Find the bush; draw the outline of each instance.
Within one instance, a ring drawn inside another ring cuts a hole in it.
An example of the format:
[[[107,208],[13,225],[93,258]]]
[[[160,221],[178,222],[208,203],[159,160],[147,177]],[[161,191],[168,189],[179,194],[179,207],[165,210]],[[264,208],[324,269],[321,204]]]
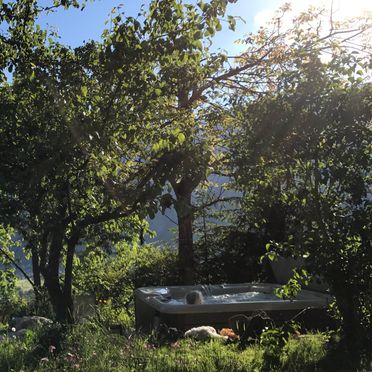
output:
[[[7,322],[12,315],[17,311],[22,304],[22,301],[16,289],[16,278],[13,270],[8,268],[0,271],[0,322]]]
[[[16,289],[16,279],[15,271],[12,267],[14,260],[14,252],[11,251],[10,247],[14,245],[13,240],[13,230],[0,224],[0,322],[7,322],[12,315],[21,307],[23,307],[23,303]]]
[[[95,295],[98,305],[98,314],[100,319],[111,323],[116,321],[120,323],[128,323],[131,312],[131,303],[133,299],[133,293],[135,288],[143,286],[163,286],[178,283],[178,278],[176,260],[176,252],[170,248],[151,245],[139,246],[135,244],[130,244],[123,242],[116,246],[115,254],[109,254],[102,250],[91,251],[82,259],[80,264],[76,266],[75,275],[75,282],[76,290],[81,293],[90,293]]]

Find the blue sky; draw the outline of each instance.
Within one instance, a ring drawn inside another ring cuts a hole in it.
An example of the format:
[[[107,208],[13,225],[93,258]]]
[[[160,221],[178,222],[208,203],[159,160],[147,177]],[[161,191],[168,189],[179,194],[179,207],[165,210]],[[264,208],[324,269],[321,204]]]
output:
[[[122,4],[122,8],[127,15],[136,16],[138,13],[142,4],[148,5],[151,0],[96,0],[88,3],[83,12],[77,9],[61,10],[51,14],[42,16],[39,21],[43,28],[47,26],[55,28],[61,37],[62,42],[73,47],[79,46],[85,41],[92,39],[98,40],[105,27],[105,20],[108,19],[112,9]],[[249,32],[257,30],[260,25],[264,25],[272,16],[274,11],[278,9],[284,2],[290,2],[290,0],[238,0],[237,3],[229,5],[227,13],[235,16],[239,16],[245,19],[246,23],[238,22],[236,32],[232,32],[225,27],[221,32],[217,34],[214,40],[214,47],[225,49],[230,53],[236,53],[242,50],[241,46],[234,44],[234,41]],[[348,17],[372,15],[372,0],[292,0],[292,6],[294,14],[307,9],[310,5],[319,6],[329,10],[332,8],[335,13],[334,17],[341,21]],[[182,0],[186,3],[196,3],[198,0]],[[52,0],[41,0],[40,2],[46,4],[50,4]]]
[[[96,0],[92,3],[88,3],[85,9],[82,11],[76,9],[62,10],[40,17],[39,22],[43,28],[48,27],[56,29],[61,38],[62,42],[73,47],[80,46],[83,42],[91,39],[98,40],[105,27],[105,22],[109,17],[112,9],[122,4],[122,10],[124,10],[126,15],[136,16],[140,10],[141,4],[148,5],[151,0]],[[237,4],[230,4],[227,13],[230,15],[239,16],[245,19],[246,23],[238,21],[236,32],[233,32],[226,27],[215,36],[214,47],[225,49],[230,53],[235,53],[241,51],[241,46],[234,44],[234,41],[250,31],[255,31],[258,27],[257,20],[254,19],[258,15],[277,8],[282,0],[238,0]],[[196,3],[196,0],[183,1],[191,3]]]

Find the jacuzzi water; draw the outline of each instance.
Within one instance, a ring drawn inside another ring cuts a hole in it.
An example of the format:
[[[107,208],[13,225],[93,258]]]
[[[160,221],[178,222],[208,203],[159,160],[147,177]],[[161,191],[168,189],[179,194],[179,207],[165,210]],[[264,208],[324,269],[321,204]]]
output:
[[[204,296],[203,299],[203,303],[206,304],[235,303],[248,302],[259,301],[261,302],[274,301],[282,300],[276,296],[276,295],[272,293],[252,292],[246,292],[242,293],[227,294]],[[172,304],[176,305],[187,304],[184,298],[181,299],[170,299],[167,303],[172,305]]]

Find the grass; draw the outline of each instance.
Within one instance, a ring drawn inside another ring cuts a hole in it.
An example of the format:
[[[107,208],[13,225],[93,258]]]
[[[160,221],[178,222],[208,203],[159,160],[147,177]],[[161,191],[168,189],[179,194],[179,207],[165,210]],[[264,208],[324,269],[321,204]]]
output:
[[[93,323],[76,326],[62,337],[56,338],[56,330],[51,329],[36,333],[31,332],[24,341],[11,340],[0,343],[0,371],[87,371],[91,372],[98,371],[201,371],[316,371],[338,370],[329,368],[324,362],[327,355],[327,337],[322,334],[313,334],[300,338],[291,338],[287,344],[278,353],[277,364],[271,364],[266,350],[258,343],[244,349],[239,348],[239,344],[224,344],[219,341],[197,342],[188,339],[184,339],[171,344],[155,347],[150,339],[134,334],[128,334],[124,336],[111,334],[103,328]]]
[[[285,346],[281,355],[280,360],[281,369],[290,372],[299,371],[299,366],[302,366],[301,371],[312,370],[316,370],[318,364],[327,356],[327,349],[326,347],[328,339],[324,334],[310,334],[305,337],[294,340],[290,340]]]
[[[158,340],[152,336],[146,337],[127,331],[126,335],[115,335],[93,321],[75,326],[67,331],[57,326],[48,327],[35,332],[30,331],[23,341],[12,339],[0,342],[0,371],[90,371],[167,371],[172,372],[201,371],[281,371],[285,372],[328,371],[350,371],[357,370],[350,366],[347,356],[332,346],[327,335],[322,333],[309,334],[299,337],[291,337],[283,347],[276,349],[266,348],[257,343],[245,348],[236,343],[226,344],[220,341],[197,342],[189,339],[184,339],[156,347]],[[372,370],[371,364],[364,370]]]
[[[238,350],[237,345],[225,345],[217,341],[200,343],[190,340],[182,340],[173,344],[156,348],[145,338],[136,336],[126,337],[111,335],[101,330],[88,331],[85,328],[83,337],[81,329],[74,331],[67,343],[69,345],[66,350],[53,360],[46,364],[39,370],[63,370],[74,369],[84,371],[204,371],[250,371],[259,370],[262,363],[263,351],[258,347],[252,347],[243,351]]]

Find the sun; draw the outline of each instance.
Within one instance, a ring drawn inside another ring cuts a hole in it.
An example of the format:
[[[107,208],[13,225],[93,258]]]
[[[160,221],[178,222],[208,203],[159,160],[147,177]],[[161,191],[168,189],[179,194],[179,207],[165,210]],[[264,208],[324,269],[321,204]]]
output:
[[[329,10],[332,7],[334,13],[336,18],[342,20],[354,17],[358,17],[371,16],[372,14],[372,1],[368,0],[332,0],[334,1],[326,0],[328,1],[323,0],[322,3],[328,6]]]
[[[254,22],[256,26],[263,26],[272,19],[277,9],[285,3],[290,3],[293,14],[298,14],[308,9],[313,6],[323,8],[328,12],[332,12],[334,21],[344,21],[351,18],[362,17],[368,17],[372,18],[372,0],[283,0],[277,1],[273,0],[270,6],[257,13],[254,17]]]

